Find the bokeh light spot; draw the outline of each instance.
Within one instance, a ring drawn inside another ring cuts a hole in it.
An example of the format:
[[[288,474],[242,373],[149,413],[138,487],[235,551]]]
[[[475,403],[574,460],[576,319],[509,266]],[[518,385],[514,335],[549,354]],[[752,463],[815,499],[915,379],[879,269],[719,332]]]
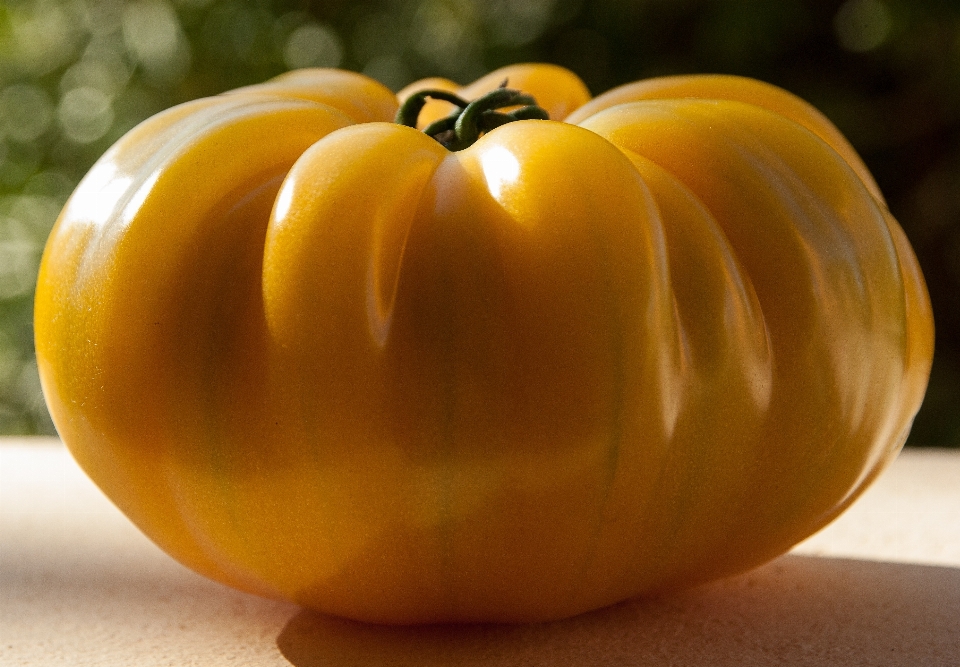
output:
[[[541,35],[549,23],[554,10],[555,0],[496,0],[489,5],[487,10],[490,16],[491,31],[496,42],[505,46],[520,46],[530,43]]]
[[[7,299],[30,293],[33,289],[41,251],[41,246],[28,226],[14,219],[5,219],[0,222],[0,300]]]
[[[846,50],[854,52],[866,52],[877,48],[885,42],[890,34],[892,26],[892,16],[886,4],[880,0],[848,0],[839,8],[834,20],[834,27],[839,44]]]
[[[190,60],[190,51],[181,29],[177,15],[169,3],[162,0],[138,0],[127,5],[124,10],[122,20],[123,38],[128,50],[143,67],[148,75],[157,82],[173,84],[181,80],[189,70]]]
[[[9,86],[0,93],[0,135],[24,143],[34,141],[45,132],[50,125],[53,113],[51,101],[46,92],[35,85],[23,83]]]
[[[123,90],[129,78],[129,71],[118,58],[113,59],[89,57],[85,57],[66,70],[60,80],[60,89],[63,94],[75,88],[88,87],[96,89],[112,98]]]
[[[292,69],[311,67],[338,67],[343,59],[343,47],[342,42],[336,32],[327,26],[312,22],[300,26],[293,30],[286,42],[284,49],[284,62]]]
[[[80,144],[92,143],[106,134],[112,125],[114,117],[110,98],[99,89],[87,86],[69,90],[62,98],[57,113],[59,123],[65,135],[71,140]]]

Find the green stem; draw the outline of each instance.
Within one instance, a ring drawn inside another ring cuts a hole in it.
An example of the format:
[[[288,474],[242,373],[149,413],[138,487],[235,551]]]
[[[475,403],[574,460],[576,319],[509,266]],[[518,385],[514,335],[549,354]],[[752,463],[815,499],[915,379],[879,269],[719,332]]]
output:
[[[395,123],[411,127],[416,128],[418,116],[425,105],[428,98],[446,101],[454,104],[462,109],[468,106],[468,102],[448,91],[436,90],[424,90],[411,95],[400,108],[395,117]]]
[[[549,119],[548,113],[536,104],[534,98],[519,91],[505,88],[505,84],[471,102],[466,101],[450,92],[438,90],[421,91],[409,97],[398,112],[394,122],[416,128],[418,117],[428,98],[444,100],[458,107],[450,115],[434,122],[424,129],[425,133],[434,138],[451,151],[463,150],[477,141],[482,134],[509,122],[534,119]],[[522,105],[519,109],[504,114],[497,109]]]

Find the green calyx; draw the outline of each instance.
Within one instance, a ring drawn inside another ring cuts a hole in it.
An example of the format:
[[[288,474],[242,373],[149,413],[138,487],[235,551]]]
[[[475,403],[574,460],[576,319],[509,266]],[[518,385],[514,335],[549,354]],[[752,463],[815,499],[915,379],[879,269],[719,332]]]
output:
[[[451,151],[460,151],[475,143],[482,134],[512,121],[535,119],[548,120],[549,116],[545,110],[537,105],[534,98],[517,90],[506,88],[506,80],[500,87],[470,102],[448,91],[436,90],[426,90],[416,93],[406,100],[396,115],[395,123],[416,128],[418,118],[428,98],[442,100],[452,103],[457,107],[450,115],[432,123],[423,132],[432,137]],[[511,112],[502,112],[497,109],[520,106]]]

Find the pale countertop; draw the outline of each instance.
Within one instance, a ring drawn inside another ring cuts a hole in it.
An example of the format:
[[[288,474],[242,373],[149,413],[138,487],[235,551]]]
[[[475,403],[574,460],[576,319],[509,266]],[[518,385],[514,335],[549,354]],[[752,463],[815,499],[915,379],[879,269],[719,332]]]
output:
[[[787,555],[753,572],[669,598],[631,602],[561,622],[537,625],[394,628],[368,626],[306,613],[293,605],[263,600],[212,583],[178,565],[144,538],[80,471],[58,440],[0,439],[0,666],[162,666],[431,667],[441,665],[525,666],[765,666],[770,665],[960,667],[960,450],[908,450],[843,517]]]

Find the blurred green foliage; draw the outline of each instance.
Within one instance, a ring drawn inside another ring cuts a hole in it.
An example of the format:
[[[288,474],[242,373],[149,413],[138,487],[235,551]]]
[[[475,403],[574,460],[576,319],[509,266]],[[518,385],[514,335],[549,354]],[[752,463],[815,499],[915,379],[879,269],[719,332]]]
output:
[[[360,70],[396,89],[417,78],[439,74],[464,83],[511,61],[551,61],[576,70],[595,94],[620,83],[656,75],[686,72],[725,72],[757,77],[787,88],[817,105],[843,130],[866,159],[916,249],[928,281],[937,320],[937,352],[930,388],[910,443],[960,447],[960,125],[960,6],[946,0],[761,1],[683,0],[388,0],[307,2],[252,0],[6,0],[0,4],[0,434],[54,432],[43,403],[33,354],[31,317],[34,282],[44,240],[67,196],[95,159],[115,140],[141,120],[173,104],[268,78],[292,67],[331,66]]]

